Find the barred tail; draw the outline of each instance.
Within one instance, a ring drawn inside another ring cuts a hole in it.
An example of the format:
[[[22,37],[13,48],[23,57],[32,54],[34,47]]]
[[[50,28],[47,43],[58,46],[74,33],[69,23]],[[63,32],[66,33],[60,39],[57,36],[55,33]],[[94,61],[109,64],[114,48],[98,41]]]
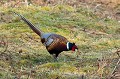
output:
[[[42,31],[41,31],[37,28],[29,21],[23,16],[15,12],[13,13],[17,14],[20,18],[21,17],[22,20],[31,28],[34,32],[40,36],[41,36]]]

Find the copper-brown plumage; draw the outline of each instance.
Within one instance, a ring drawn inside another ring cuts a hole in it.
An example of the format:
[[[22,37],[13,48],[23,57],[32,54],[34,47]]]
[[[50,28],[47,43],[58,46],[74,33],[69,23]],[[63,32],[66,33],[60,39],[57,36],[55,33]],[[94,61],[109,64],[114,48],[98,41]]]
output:
[[[63,51],[67,50],[66,45],[68,41],[66,38],[60,35],[54,34],[53,34],[49,37],[55,40],[50,44],[50,45],[46,47],[48,51],[53,50],[54,50],[54,49],[59,51]],[[59,48],[58,49],[58,47],[59,47]]]

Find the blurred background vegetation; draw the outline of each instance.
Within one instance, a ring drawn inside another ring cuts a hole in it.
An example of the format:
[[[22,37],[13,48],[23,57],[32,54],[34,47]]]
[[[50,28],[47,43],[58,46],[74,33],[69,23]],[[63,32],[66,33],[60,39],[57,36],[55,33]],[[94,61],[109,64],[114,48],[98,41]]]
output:
[[[120,0],[1,0],[0,3],[0,79],[107,79],[105,78],[112,79],[119,79],[120,77],[120,40]],[[45,32],[53,32],[65,36],[69,40],[76,43],[79,48],[79,52],[74,53],[70,51],[68,52],[63,52],[59,55],[58,62],[54,62],[54,60],[41,43],[39,37],[34,33],[29,28],[22,20],[11,12],[12,11],[22,14],[39,28]]]

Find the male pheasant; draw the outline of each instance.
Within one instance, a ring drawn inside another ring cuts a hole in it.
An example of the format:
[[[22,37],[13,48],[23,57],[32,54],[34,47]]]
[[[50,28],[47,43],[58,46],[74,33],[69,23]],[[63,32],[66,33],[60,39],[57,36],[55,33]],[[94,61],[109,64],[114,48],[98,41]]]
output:
[[[19,14],[14,12],[16,14],[20,17],[21,17],[22,20],[33,30],[36,34],[40,36],[42,44],[46,47],[47,51],[52,55],[53,55],[53,56],[56,60],[58,56],[62,51],[69,51],[70,50],[74,51],[79,48],[74,44],[76,43],[72,43],[68,41],[65,37],[54,33],[45,33],[40,30],[39,29],[34,26],[36,25],[34,25],[23,16]]]

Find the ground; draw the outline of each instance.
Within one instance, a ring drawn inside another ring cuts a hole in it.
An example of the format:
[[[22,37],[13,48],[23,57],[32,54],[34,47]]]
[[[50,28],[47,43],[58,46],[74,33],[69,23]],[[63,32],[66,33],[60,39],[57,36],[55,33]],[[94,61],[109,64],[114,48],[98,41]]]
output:
[[[120,43],[120,26],[119,19],[114,18],[107,16],[101,15],[103,16],[97,14],[102,11],[99,9],[97,9],[98,12],[94,11],[95,10],[90,7],[86,7],[81,4],[81,6],[76,7],[76,8],[70,5],[63,5],[59,4],[55,6],[37,6],[37,7],[32,5],[28,6],[9,8],[0,7],[0,62],[0,78],[3,79],[11,79],[15,78],[28,79],[80,79],[78,78],[85,79],[103,79],[110,78],[112,75],[114,71],[116,71],[115,77],[119,77],[119,73],[117,73],[118,71],[114,70],[117,66],[119,71],[119,66],[116,65],[119,64],[118,59],[119,61]],[[15,15],[12,11],[22,14],[40,29],[45,32],[53,32],[64,36],[69,40],[73,42],[75,42],[79,49],[79,51],[74,53],[71,51],[67,52],[63,52],[59,55],[58,62],[55,62],[53,58],[47,51],[45,47],[41,44],[39,36],[36,35],[19,17]]]

